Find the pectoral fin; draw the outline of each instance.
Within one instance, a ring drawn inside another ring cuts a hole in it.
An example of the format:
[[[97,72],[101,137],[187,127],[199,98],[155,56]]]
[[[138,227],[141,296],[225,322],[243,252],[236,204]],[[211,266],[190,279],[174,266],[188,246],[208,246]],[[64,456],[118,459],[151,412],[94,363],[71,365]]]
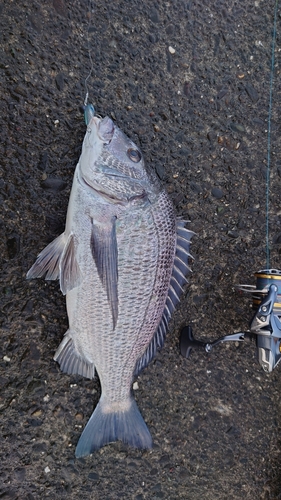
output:
[[[82,281],[82,277],[75,253],[75,248],[74,239],[73,235],[70,235],[61,258],[59,268],[60,266],[60,286],[61,290],[64,295],[71,290],[76,287],[80,285]]]
[[[72,234],[68,237],[63,233],[46,247],[42,251],[38,256],[36,261],[27,273],[27,279],[31,279],[41,277],[45,275],[45,280],[53,280],[60,279],[60,287],[63,294],[65,294],[80,284],[82,278],[78,264],[75,255],[74,239]]]
[[[67,240],[64,233],[63,233],[54,240],[41,251],[32,267],[29,270],[27,274],[27,279],[31,279],[41,277],[46,274],[45,279],[48,280],[55,280],[59,278],[59,263]]]
[[[115,328],[118,316],[118,252],[116,236],[116,229],[115,225],[116,217],[113,216],[109,224],[100,224],[92,221],[91,248],[92,253],[102,285],[106,291],[112,314],[113,326]]]

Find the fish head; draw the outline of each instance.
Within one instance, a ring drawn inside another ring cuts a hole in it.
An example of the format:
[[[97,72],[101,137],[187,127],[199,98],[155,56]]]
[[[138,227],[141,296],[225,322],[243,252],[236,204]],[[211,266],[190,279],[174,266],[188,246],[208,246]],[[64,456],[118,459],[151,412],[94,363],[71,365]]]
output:
[[[157,180],[151,173],[147,171],[142,153],[135,143],[128,138],[114,123],[109,117],[101,118],[94,115],[93,108],[86,107],[85,112],[85,120],[87,124],[87,129],[83,143],[81,156],[79,161],[80,169],[80,175],[87,186],[97,193],[110,203],[119,203],[123,204],[141,201],[159,192],[159,185]]]

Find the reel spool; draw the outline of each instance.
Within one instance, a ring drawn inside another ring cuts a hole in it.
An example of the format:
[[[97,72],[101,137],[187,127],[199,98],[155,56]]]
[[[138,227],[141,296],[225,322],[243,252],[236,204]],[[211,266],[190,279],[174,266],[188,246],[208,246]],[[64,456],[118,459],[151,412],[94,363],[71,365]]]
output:
[[[271,372],[277,365],[281,359],[281,323],[280,319],[281,313],[281,271],[276,269],[266,269],[255,272],[256,282],[256,286],[248,285],[238,285],[237,290],[252,294],[252,304],[253,308],[256,312],[250,323],[249,328],[246,332],[240,332],[220,337],[216,340],[212,342],[204,342],[195,339],[190,325],[183,328],[180,337],[180,344],[181,354],[188,359],[193,348],[202,349],[209,353],[215,345],[223,342],[232,341],[243,341],[255,339],[257,350],[257,358],[259,363],[266,372]]]
[[[266,296],[268,292],[269,288],[271,284],[276,284],[278,291],[277,289],[276,301],[273,306],[273,313],[277,315],[277,316],[281,316],[281,271],[276,269],[265,269],[257,272],[253,275],[256,277],[256,287],[251,285],[237,285],[237,290],[247,293],[252,294],[252,306],[254,310],[258,309],[262,301]]]

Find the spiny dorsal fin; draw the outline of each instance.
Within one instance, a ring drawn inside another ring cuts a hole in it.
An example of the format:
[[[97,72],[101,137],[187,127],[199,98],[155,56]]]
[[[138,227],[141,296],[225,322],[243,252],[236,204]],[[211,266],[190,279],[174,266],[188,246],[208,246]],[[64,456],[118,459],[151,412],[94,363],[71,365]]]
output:
[[[108,224],[100,224],[92,220],[91,247],[92,255],[94,259],[101,282],[107,294],[107,298],[111,309],[114,329],[116,325],[118,316],[118,252],[116,236],[116,225],[115,227],[116,217],[112,217]]]
[[[143,368],[145,368],[154,357],[157,351],[157,348],[162,348],[164,343],[165,338],[168,327],[168,323],[177,304],[179,303],[183,285],[187,283],[186,275],[190,270],[188,263],[189,257],[192,257],[189,252],[190,242],[194,233],[183,226],[187,222],[182,220],[177,220],[177,240],[175,258],[169,287],[166,301],[162,317],[158,327],[151,341],[143,355],[136,363],[135,371],[135,375],[138,375]]]

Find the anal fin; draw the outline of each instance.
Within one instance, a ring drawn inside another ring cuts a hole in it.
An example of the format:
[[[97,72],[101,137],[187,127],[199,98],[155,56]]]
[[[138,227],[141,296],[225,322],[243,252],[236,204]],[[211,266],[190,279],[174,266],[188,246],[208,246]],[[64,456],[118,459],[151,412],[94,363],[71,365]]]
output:
[[[95,368],[93,363],[87,362],[76,350],[72,338],[71,332],[72,331],[68,330],[65,335],[55,354],[53,359],[58,362],[62,371],[68,374],[77,374],[90,379],[94,378],[95,372]]]

